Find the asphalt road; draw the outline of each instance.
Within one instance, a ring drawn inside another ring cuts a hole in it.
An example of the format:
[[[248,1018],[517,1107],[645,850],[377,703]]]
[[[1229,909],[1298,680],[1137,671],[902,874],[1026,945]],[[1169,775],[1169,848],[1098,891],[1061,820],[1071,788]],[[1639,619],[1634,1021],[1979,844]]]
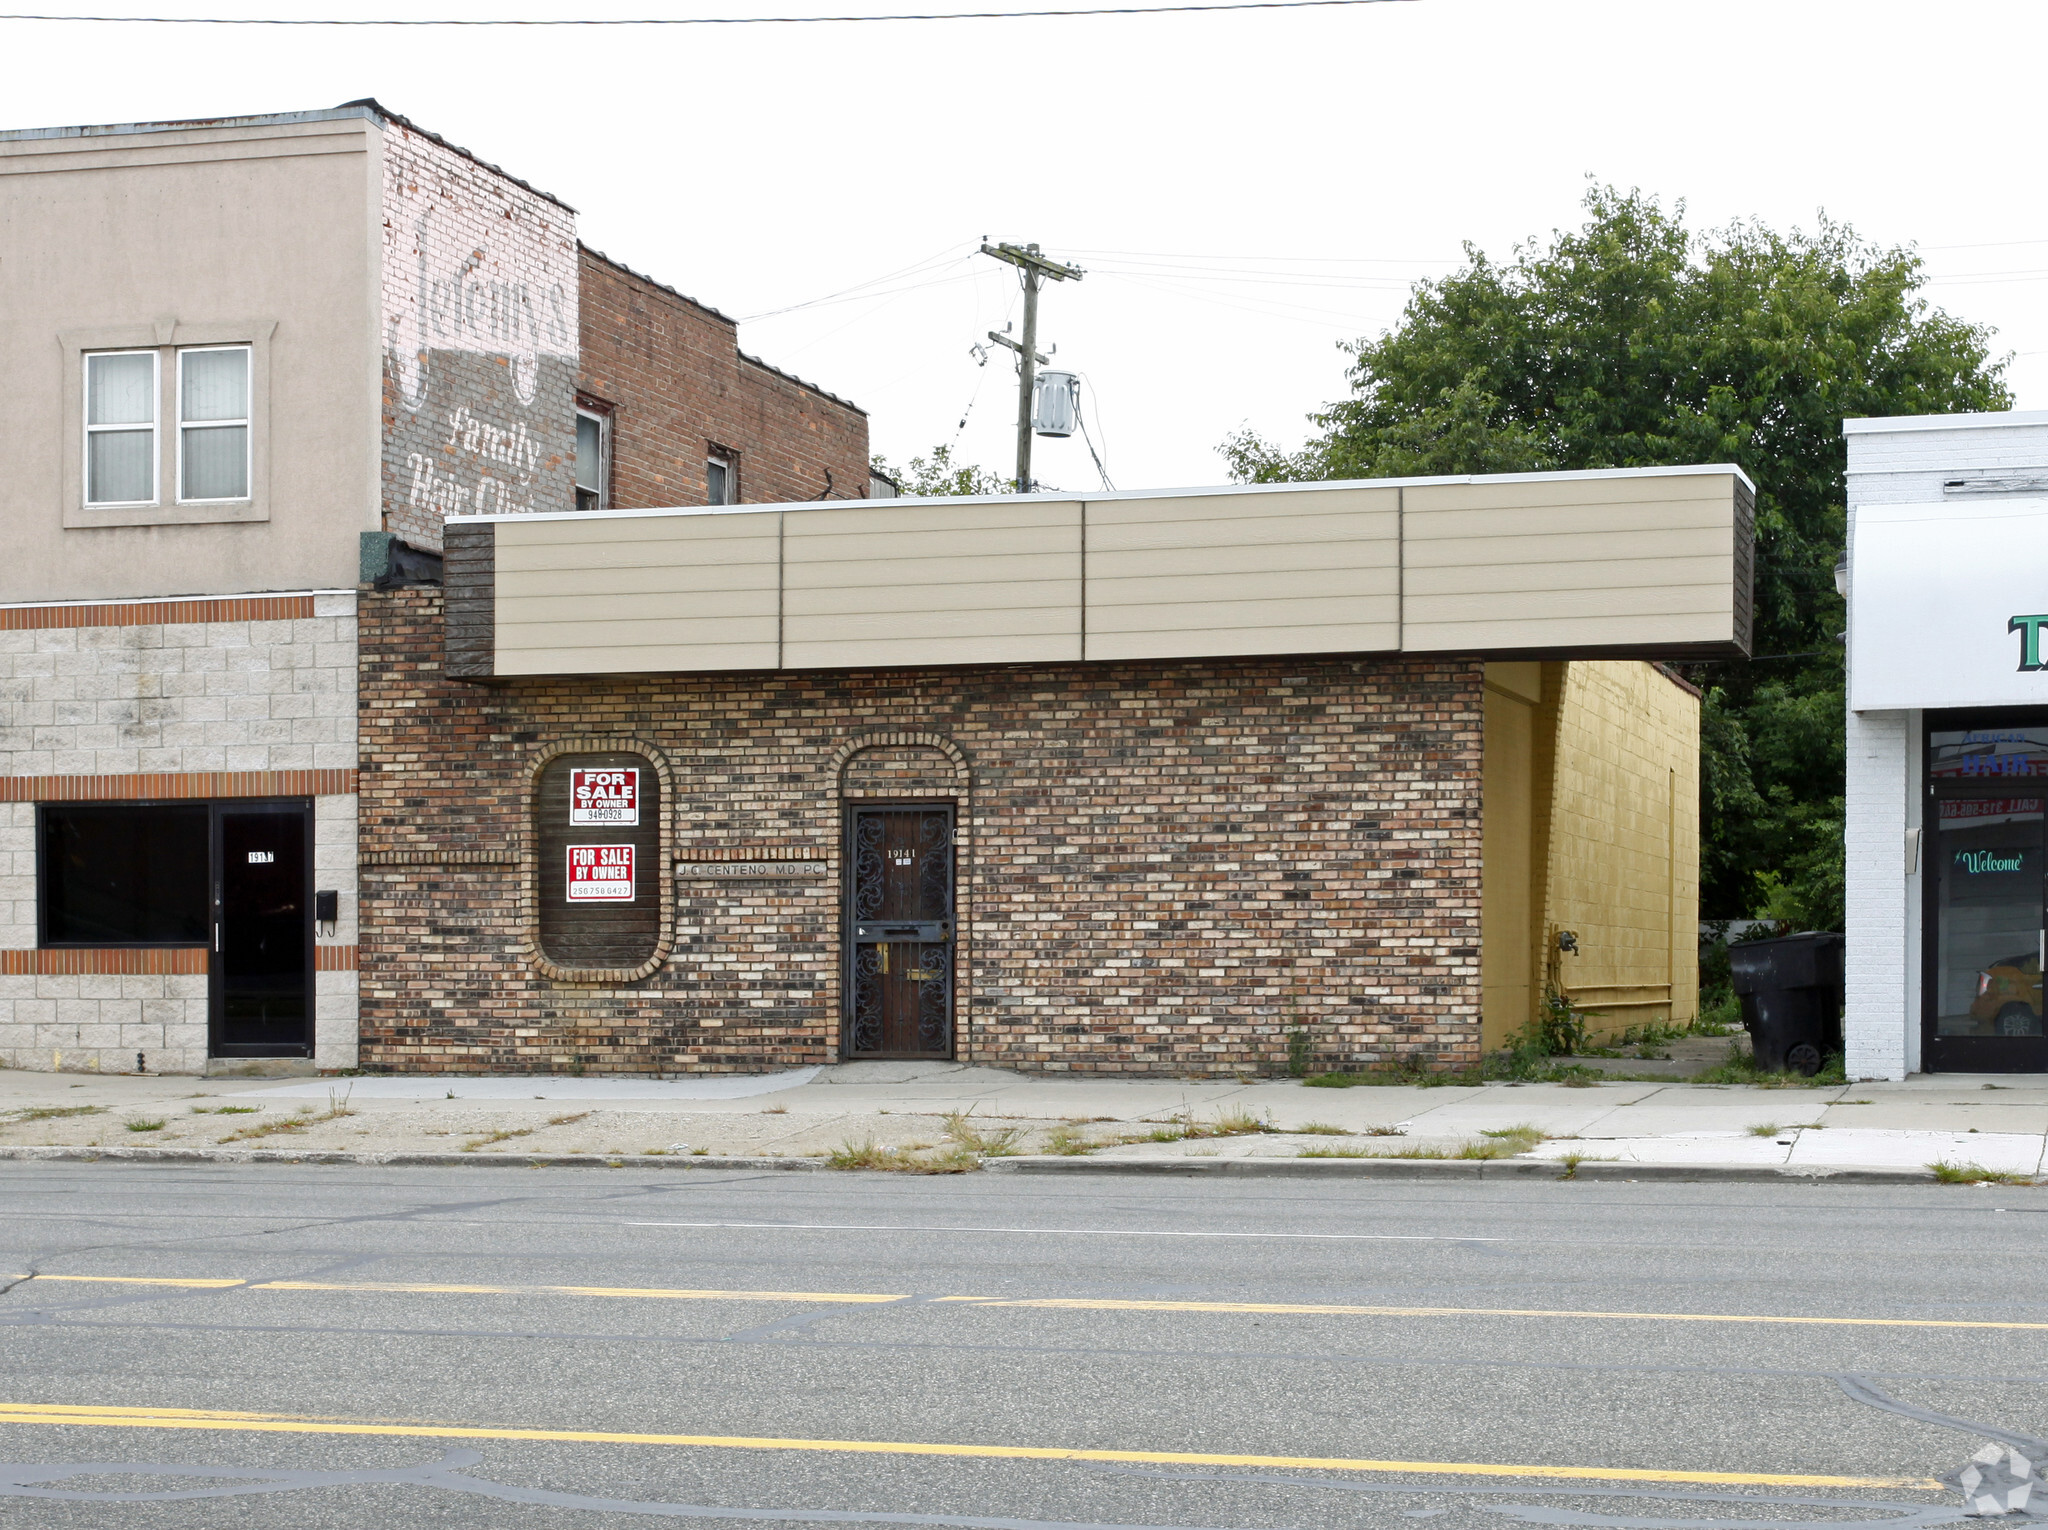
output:
[[[475,1527],[580,1530],[651,1523],[1247,1527],[1599,1525],[1950,1524],[1960,1495],[1932,1484],[2000,1430],[2023,1444],[2048,1431],[2048,1196],[2035,1189],[1587,1183],[1193,1183],[1104,1176],[1073,1180],[740,1172],[171,1167],[20,1163],[0,1175],[0,1523],[10,1527]]]

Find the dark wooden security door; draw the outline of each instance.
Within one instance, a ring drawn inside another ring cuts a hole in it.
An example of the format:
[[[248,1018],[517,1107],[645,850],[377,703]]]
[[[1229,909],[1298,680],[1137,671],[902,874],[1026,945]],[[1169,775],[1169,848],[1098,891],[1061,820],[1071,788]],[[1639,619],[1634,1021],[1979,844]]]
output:
[[[953,1049],[954,813],[950,805],[856,807],[848,821],[847,995],[844,1052],[849,1058],[950,1058]]]
[[[311,860],[311,809],[307,803],[216,804],[214,953],[211,958],[212,1055],[222,1057],[285,1057],[313,1054]]]

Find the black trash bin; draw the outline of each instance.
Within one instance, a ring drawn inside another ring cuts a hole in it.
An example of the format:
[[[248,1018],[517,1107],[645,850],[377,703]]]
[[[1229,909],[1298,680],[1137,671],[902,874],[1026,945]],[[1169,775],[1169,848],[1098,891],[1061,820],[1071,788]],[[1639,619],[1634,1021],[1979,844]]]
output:
[[[1828,932],[1803,932],[1788,936],[1739,944],[1729,947],[1732,982],[1758,1067],[1770,1071],[1792,1071],[1811,1077],[1819,1071],[1828,1054],[1842,1050],[1842,1016],[1844,993],[1844,936]]]

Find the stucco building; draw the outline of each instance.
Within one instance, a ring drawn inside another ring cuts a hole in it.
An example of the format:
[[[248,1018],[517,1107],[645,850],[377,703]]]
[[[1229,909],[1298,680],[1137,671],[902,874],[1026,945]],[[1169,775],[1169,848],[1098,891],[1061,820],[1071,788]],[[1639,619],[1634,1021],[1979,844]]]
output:
[[[0,133],[1,374],[19,405],[0,429],[0,521],[9,529],[0,596],[0,1056],[9,1066],[187,1070],[261,1057],[357,1062],[359,604],[366,589],[437,578],[443,518],[866,493],[866,418],[856,407],[738,352],[733,321],[579,244],[574,209],[368,101],[330,110],[260,117]]]

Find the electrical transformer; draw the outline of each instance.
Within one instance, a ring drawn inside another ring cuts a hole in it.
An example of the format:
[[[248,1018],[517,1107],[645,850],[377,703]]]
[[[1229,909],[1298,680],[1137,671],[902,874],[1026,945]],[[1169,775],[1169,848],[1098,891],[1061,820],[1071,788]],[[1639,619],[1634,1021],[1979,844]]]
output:
[[[1033,405],[1033,430],[1040,436],[1065,438],[1073,435],[1080,427],[1079,400],[1079,379],[1075,374],[1062,371],[1040,371],[1035,377]]]

